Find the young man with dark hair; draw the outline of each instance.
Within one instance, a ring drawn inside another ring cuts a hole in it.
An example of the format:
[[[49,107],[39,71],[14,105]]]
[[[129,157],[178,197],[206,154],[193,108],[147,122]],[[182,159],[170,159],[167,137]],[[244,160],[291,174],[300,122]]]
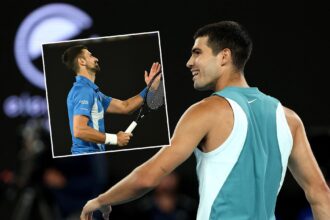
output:
[[[77,45],[67,49],[62,56],[62,62],[71,70],[76,74],[76,81],[69,93],[67,99],[67,105],[71,132],[73,141],[71,150],[72,154],[76,154],[96,152],[100,152],[105,151],[105,144],[109,144],[121,146],[127,145],[132,134],[120,131],[116,134],[105,133],[104,120],[104,112],[120,114],[128,114],[136,110],[142,105],[146,90],[146,88],[137,95],[124,101],[107,96],[100,91],[98,86],[94,82],[97,74],[100,70],[97,58],[93,56],[86,46],[82,45]],[[160,71],[160,63],[153,63],[149,74],[146,70],[144,76],[147,85],[155,74]]]
[[[244,67],[252,51],[252,42],[246,30],[237,22],[229,21],[222,21],[217,23],[206,25],[196,32],[191,56],[187,63],[187,67],[191,70],[195,89],[200,90],[210,90],[215,91],[212,95],[193,105],[184,113],[177,125],[172,138],[170,146],[163,147],[155,156],[137,168],[129,175],[106,192],[87,202],[81,213],[81,219],[91,219],[92,212],[100,209],[106,218],[111,210],[111,206],[127,202],[139,198],[159,184],[161,180],[194,153],[196,157],[200,199],[197,216],[197,220],[218,219],[227,220],[242,219],[271,220],[276,218],[274,214],[277,196],[282,184],[288,167],[299,184],[303,189],[312,208],[315,219],[322,220],[330,220],[330,192],[313,154],[305,133],[303,124],[298,115],[291,110],[282,106],[278,100],[261,92],[255,87],[249,87],[244,76]]]

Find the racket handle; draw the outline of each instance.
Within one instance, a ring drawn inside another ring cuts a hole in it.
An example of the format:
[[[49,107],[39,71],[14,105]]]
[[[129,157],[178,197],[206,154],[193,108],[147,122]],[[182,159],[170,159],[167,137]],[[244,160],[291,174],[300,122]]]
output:
[[[126,130],[125,133],[132,133],[132,132],[135,128],[137,124],[135,121],[133,121]]]

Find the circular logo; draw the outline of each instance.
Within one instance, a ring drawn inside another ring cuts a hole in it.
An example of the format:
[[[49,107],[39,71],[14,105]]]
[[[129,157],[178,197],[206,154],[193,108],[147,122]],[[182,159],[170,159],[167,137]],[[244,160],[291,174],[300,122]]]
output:
[[[41,89],[45,89],[44,74],[34,65],[33,61],[41,57],[42,52],[41,45],[47,42],[53,42],[57,41],[68,40],[76,36],[84,30],[90,28],[92,25],[92,20],[90,16],[80,9],[69,4],[57,3],[56,3],[43,6],[30,13],[23,21],[19,27],[15,39],[14,52],[17,65],[24,77],[31,83]]]

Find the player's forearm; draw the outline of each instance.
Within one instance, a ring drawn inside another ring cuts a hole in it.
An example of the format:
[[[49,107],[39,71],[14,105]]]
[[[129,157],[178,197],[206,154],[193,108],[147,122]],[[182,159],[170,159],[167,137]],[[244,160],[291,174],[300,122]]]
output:
[[[104,143],[105,141],[105,134],[98,131],[88,126],[84,126],[84,127],[75,128],[74,136],[77,138],[81,139],[88,142],[99,143]]]
[[[147,178],[142,175],[141,176],[141,172],[139,172],[139,168],[137,168],[129,175],[114,186],[104,193],[99,195],[97,199],[100,205],[116,205],[128,202],[137,199],[141,197],[154,188],[154,185],[151,184],[151,182],[148,182]]]
[[[136,96],[130,98],[124,101],[124,103],[126,110],[125,112],[128,114],[131,114],[132,113],[140,107],[141,107],[142,103],[143,103],[143,99],[140,95],[136,95]]]
[[[322,204],[318,205],[312,206],[313,218],[315,220],[329,220],[330,218],[330,209],[329,205],[323,205]]]
[[[327,187],[325,183],[324,186],[318,187],[317,189],[311,190],[313,193],[310,192],[306,194],[308,200],[311,206],[313,214],[314,219],[317,220],[329,220],[330,218],[330,191],[328,187]]]

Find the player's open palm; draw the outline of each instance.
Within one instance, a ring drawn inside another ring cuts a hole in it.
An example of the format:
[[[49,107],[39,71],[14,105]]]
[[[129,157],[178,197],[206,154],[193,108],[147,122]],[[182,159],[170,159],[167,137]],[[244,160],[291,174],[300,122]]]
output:
[[[157,62],[152,64],[149,74],[146,70],[144,76],[145,79],[145,83],[148,85],[151,80],[160,70],[161,65]]]

